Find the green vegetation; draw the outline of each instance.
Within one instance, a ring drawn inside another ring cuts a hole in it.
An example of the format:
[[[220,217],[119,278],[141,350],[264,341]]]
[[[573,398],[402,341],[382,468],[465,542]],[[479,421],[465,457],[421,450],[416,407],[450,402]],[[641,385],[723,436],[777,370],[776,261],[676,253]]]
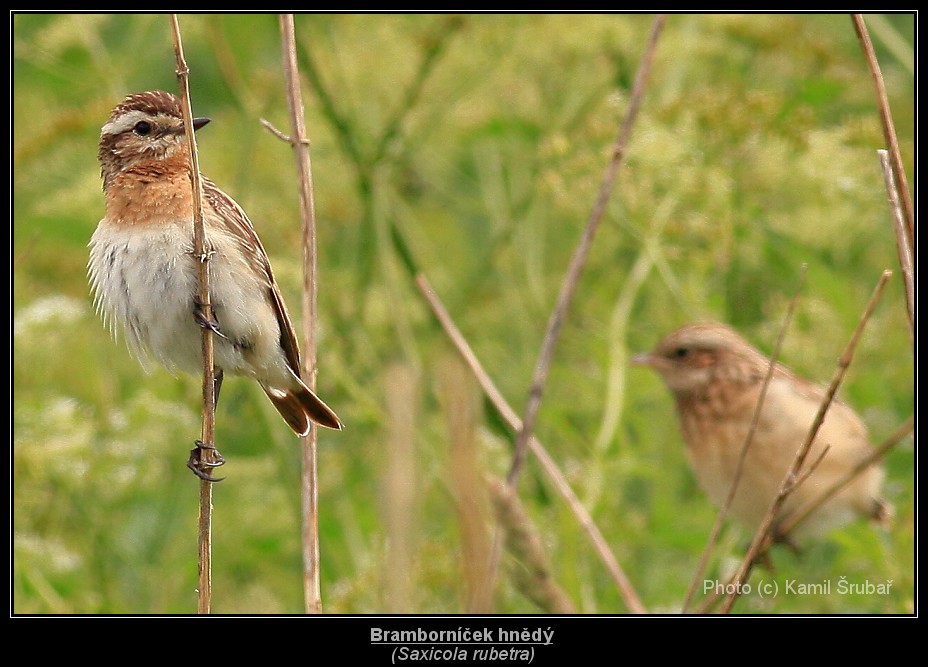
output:
[[[522,410],[550,310],[598,189],[652,19],[649,15],[304,15],[296,18],[312,157],[319,250],[319,391],[348,426],[342,433],[320,433],[320,508],[323,602],[328,613],[461,613],[467,611],[469,527],[450,445],[469,433],[484,472],[505,476],[513,438],[481,396],[410,278],[409,261],[427,276],[491,376],[517,412]],[[678,610],[716,515],[688,469],[670,397],[655,375],[625,362],[679,323],[705,318],[727,321],[769,352],[805,262],[810,266],[797,313],[781,354],[784,363],[825,384],[883,268],[897,272],[867,328],[841,395],[859,410],[878,443],[914,410],[914,362],[890,217],[876,151],[884,146],[872,82],[848,15],[672,15],[664,30],[632,141],[559,342],[536,433],[575,488],[650,611]],[[86,244],[102,213],[96,142],[109,110],[129,92],[177,88],[167,15],[14,15],[13,19],[12,606],[15,613],[190,613],[195,611],[197,481],[183,465],[199,429],[199,379],[142,372],[121,341],[114,344],[93,311],[85,278]],[[288,126],[276,16],[180,16],[195,113],[214,119],[198,136],[201,168],[248,211],[265,244],[294,317],[299,319],[299,206],[292,150],[258,123]],[[301,613],[299,445],[254,383],[228,377],[219,408],[217,442],[228,461],[214,494],[213,611],[220,613]],[[914,455],[910,439],[888,455],[886,493],[898,511],[891,531],[854,523],[796,555],[775,550],[776,573],[756,572],[753,580],[833,582],[831,593],[740,599],[735,611],[782,613],[912,613],[914,606]],[[525,510],[540,532],[552,577],[580,613],[622,613],[627,608],[577,522],[531,457],[518,487]],[[914,16],[869,16],[909,177],[914,173]],[[501,613],[538,613],[503,567],[492,608]],[[730,525],[706,576],[718,578],[744,550],[749,535]],[[840,581],[893,583],[887,594],[839,593]],[[412,481],[405,517],[389,518],[399,476]],[[475,415],[461,427],[462,404]]]

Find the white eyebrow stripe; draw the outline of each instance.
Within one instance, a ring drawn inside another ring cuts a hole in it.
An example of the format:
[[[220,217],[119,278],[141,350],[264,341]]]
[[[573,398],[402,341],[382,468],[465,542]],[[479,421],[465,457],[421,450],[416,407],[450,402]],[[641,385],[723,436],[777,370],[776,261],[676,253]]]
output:
[[[142,120],[151,120],[152,116],[145,112],[138,110],[134,110],[118,116],[110,122],[108,122],[102,127],[101,134],[106,135],[117,135],[130,129],[138,122]]]

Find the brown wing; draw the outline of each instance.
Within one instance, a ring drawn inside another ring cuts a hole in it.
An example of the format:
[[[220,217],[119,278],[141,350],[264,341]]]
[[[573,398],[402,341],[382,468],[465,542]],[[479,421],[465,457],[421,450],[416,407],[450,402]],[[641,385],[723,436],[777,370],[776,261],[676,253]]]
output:
[[[204,194],[209,205],[218,213],[219,217],[236,238],[240,240],[241,248],[263,275],[279,326],[280,334],[279,342],[297,386],[293,388],[277,388],[261,384],[267,395],[296,434],[303,436],[309,431],[309,421],[337,430],[343,427],[338,417],[302,380],[301,376],[299,347],[293,325],[272,271],[268,257],[248,217],[237,203],[226,195],[209,179],[203,178]]]
[[[299,348],[293,325],[272,271],[269,259],[249,219],[241,207],[223,192],[209,178],[203,178],[204,194],[210,206],[214,209],[230,231],[241,241],[242,250],[253,259],[254,266],[259,267],[265,279],[280,329],[280,343],[286,357],[288,365],[298,378],[301,377]]]

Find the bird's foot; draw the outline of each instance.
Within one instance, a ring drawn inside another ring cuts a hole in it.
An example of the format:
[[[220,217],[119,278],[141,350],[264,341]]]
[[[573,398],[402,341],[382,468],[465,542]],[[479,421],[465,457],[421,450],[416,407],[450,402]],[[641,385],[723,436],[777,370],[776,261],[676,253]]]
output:
[[[210,482],[218,482],[226,478],[215,478],[210,473],[211,469],[221,466],[226,462],[221,454],[215,446],[208,445],[197,439],[195,442],[196,447],[191,450],[187,463],[187,467],[202,480]]]

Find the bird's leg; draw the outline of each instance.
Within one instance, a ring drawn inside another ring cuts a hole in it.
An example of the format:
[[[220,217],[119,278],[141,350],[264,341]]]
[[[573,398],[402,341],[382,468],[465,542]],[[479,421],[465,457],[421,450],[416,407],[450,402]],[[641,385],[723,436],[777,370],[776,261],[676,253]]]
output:
[[[214,366],[213,387],[213,393],[214,407],[218,406],[219,395],[223,379],[223,373],[222,369],[216,368]]]
[[[769,550],[765,550],[756,557],[755,564],[772,575],[776,573],[775,566]]]
[[[213,478],[209,471],[224,464],[225,459],[214,445],[208,445],[200,440],[195,440],[196,447],[191,450],[186,466],[197,475],[200,479],[211,482],[219,482],[225,478]],[[213,379],[213,391],[214,409],[217,404],[223,379],[223,369],[214,368]],[[204,461],[204,449],[209,451]]]
[[[208,445],[200,440],[195,440],[196,447],[191,450],[186,466],[201,479],[211,482],[221,481],[225,478],[215,478],[210,475],[210,469],[223,465],[225,461],[218,449],[213,445]],[[220,331],[218,322],[215,318],[207,316],[202,302],[195,295],[194,300],[194,318],[198,325],[227,340],[227,337]],[[218,404],[218,400],[223,378],[223,373],[221,369],[214,368],[213,379],[213,394],[214,408]],[[204,450],[210,450],[205,461],[203,454]]]
[[[802,550],[792,537],[788,532],[781,532],[779,524],[774,527],[772,534],[773,543],[783,545],[790,549],[797,557],[802,556]]]
[[[803,554],[802,549],[788,532],[783,532],[780,528],[781,520],[776,523],[762,545],[755,561],[757,565],[773,575],[776,571],[772,556],[771,549],[774,545],[782,545],[789,549],[799,559]]]
[[[220,330],[218,320],[213,316],[207,316],[204,309],[204,305],[195,295],[194,300],[194,319],[200,327],[207,329],[224,339],[229,340]]]

